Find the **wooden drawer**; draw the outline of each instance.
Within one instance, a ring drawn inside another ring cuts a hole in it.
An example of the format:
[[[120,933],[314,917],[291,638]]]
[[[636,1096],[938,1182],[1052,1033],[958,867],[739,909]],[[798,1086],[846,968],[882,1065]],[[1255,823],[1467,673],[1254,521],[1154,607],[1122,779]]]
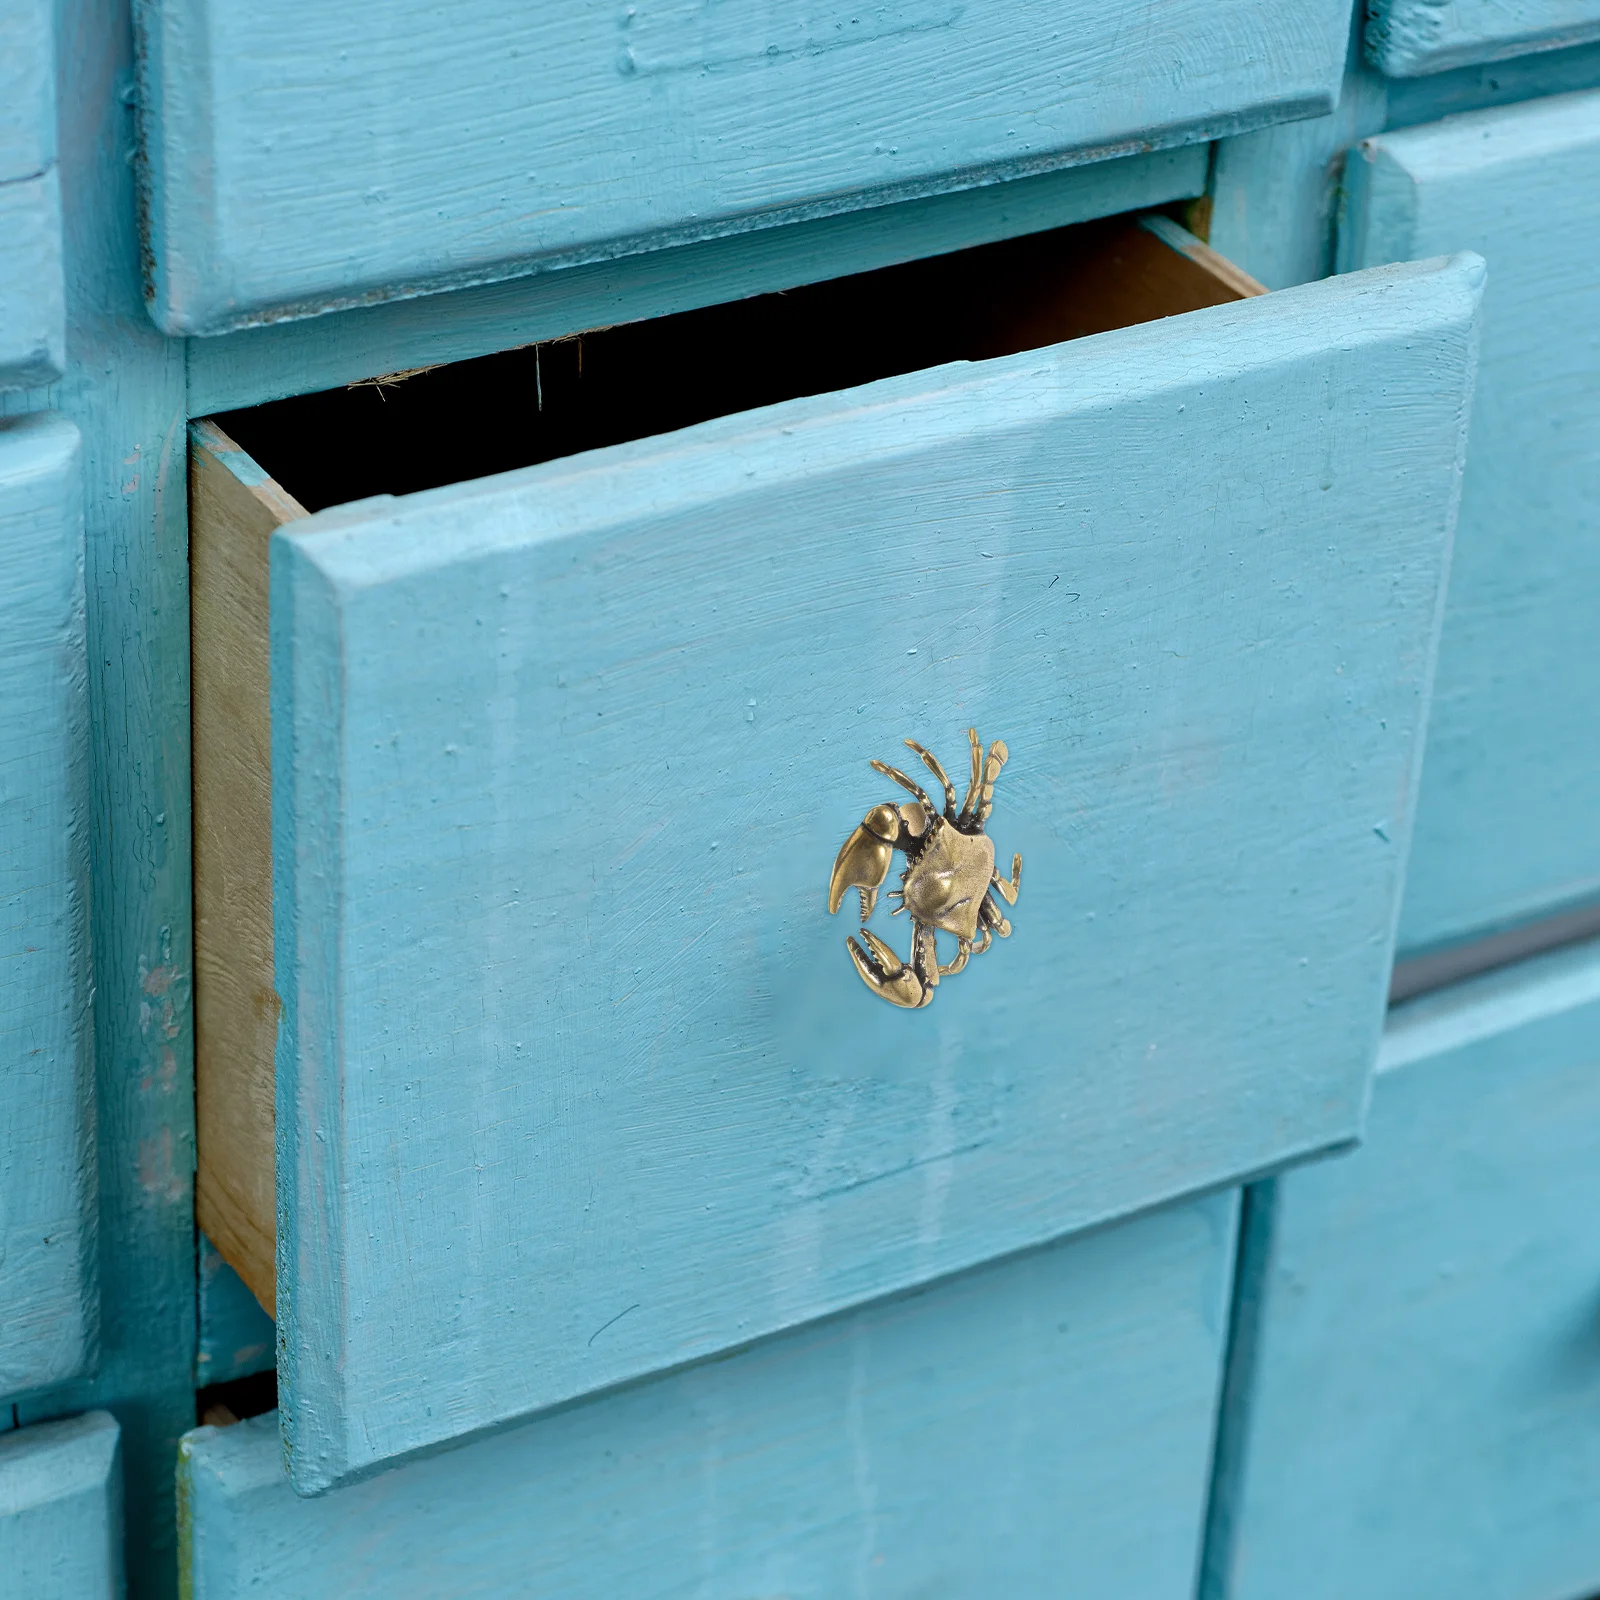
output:
[[[121,1547],[121,1497],[118,1424],[107,1412],[98,1411],[64,1421],[45,1423],[0,1434],[0,1569],[7,1594],[32,1600],[114,1600],[123,1593]]]
[[[1237,1546],[1229,1600],[1415,1599],[1422,1595],[1474,1595],[1486,1600],[1546,1600],[1600,1590],[1600,1532],[1594,1509],[1600,1478],[1600,1230],[1600,1166],[1594,1155],[1600,1116],[1600,944],[1589,944],[1397,1009],[1380,1061],[1366,1143],[1356,1154],[1278,1179],[1274,1245],[1258,1298],[1261,1317],[1237,1504]]]
[[[0,592],[0,960],[0,1398],[63,1381],[82,1372],[91,1358],[96,1318],[96,1281],[92,1219],[94,1185],[92,1064],[88,1044],[89,971],[85,922],[87,903],[87,777],[83,513],[77,429],[46,413],[0,423],[0,546],[6,562]]]
[[[592,1402],[311,1501],[292,1494],[272,1417],[187,1435],[178,1468],[186,1507],[181,1570],[195,1600],[270,1594],[280,1600],[318,1600],[377,1592],[396,1600],[445,1594],[669,1597],[1061,1594],[1191,1600],[1226,1325],[1237,1201],[1231,1193],[1176,1208],[1013,1260]]]
[[[1366,53],[1378,70],[1394,77],[1410,77],[1509,58],[1530,52],[1558,49],[1600,38],[1600,0],[1521,0],[1510,6],[1503,0],[1370,0],[1366,28]]]
[[[296,1488],[312,1492],[428,1444],[711,1353],[1355,1136],[1378,1032],[1462,441],[1481,262],[1413,265],[1236,304],[1249,281],[1160,220],[1108,223],[227,418],[196,431],[193,500],[200,1221],[279,1321],[281,1396]],[[1010,746],[987,826],[1003,876],[1026,859],[1015,930],[908,1011],[869,991],[845,947],[855,901],[828,915],[834,857],[872,808],[907,796],[867,762],[903,755],[908,736],[962,767],[968,727]],[[808,389],[814,396],[644,439],[655,428]],[[1209,302],[1196,314],[1051,346],[1049,341]],[[503,476],[444,481],[556,455]]]
[[[1600,91],[1450,119],[1368,140],[1352,155],[1341,259],[1352,268],[1461,248],[1479,250],[1490,263],[1478,384],[1434,704],[1400,934],[1401,951],[1411,953],[1600,896],[1600,748],[1594,707],[1600,702],[1600,642],[1593,623],[1600,586],[1600,171]]]
[[[9,0],[0,15],[0,187],[0,389],[45,384],[60,377],[64,364],[64,298],[59,181],[56,165],[53,10],[50,0]]]
[[[622,7],[556,0],[531,8],[505,0],[466,0],[445,9],[423,0],[392,0],[377,12],[264,0],[143,0],[142,98],[153,315],[166,332],[199,334],[626,253],[1019,176],[1332,109],[1346,51],[1350,0],[1139,0],[1135,3],[964,5],[957,0],[886,0],[863,9],[831,0],[804,7],[709,0],[643,0]]]

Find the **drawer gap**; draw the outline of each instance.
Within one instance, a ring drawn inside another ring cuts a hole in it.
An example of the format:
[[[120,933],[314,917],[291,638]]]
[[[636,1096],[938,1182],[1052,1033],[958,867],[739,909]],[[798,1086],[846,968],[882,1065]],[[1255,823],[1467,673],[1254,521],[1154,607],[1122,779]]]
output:
[[[1262,287],[1164,217],[1123,216],[1056,230],[745,300],[619,326],[407,374],[395,374],[218,416],[218,424],[308,511],[380,494],[411,493],[654,435],[759,406],[837,390],[958,360],[989,359],[1246,297]]]

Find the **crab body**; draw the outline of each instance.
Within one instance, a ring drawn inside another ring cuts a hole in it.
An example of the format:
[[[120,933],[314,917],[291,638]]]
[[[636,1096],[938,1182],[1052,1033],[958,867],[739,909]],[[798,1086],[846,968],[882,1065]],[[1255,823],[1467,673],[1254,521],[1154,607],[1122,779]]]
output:
[[[829,911],[836,912],[850,887],[860,891],[862,929],[846,941],[854,966],[870,988],[897,1006],[913,1008],[929,1005],[941,977],[961,972],[971,955],[986,952],[994,934],[1007,938],[1012,931],[993,894],[1014,906],[1020,887],[1021,855],[1014,856],[1010,880],[1001,878],[994,868],[995,850],[983,827],[992,809],[994,783],[1009,754],[1003,741],[994,741],[985,757],[975,731],[969,728],[971,779],[965,801],[957,811],[954,788],[937,759],[914,740],[905,741],[941,783],[945,801],[942,811],[909,776],[879,761],[870,764],[916,797],[912,802],[874,806],[838,852],[830,884]],[[902,961],[882,939],[865,928],[897,850],[907,857],[899,890],[890,892],[911,919],[914,934],[910,962]],[[957,939],[956,961],[942,967],[938,961],[935,936],[941,931]]]

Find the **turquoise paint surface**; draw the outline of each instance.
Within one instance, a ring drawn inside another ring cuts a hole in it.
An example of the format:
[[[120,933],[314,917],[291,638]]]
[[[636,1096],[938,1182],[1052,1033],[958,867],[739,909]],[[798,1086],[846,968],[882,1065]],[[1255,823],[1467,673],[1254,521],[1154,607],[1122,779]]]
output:
[[[65,325],[62,256],[62,222],[57,153],[54,38],[54,10],[51,0],[9,0],[0,11],[0,390],[47,383],[60,377],[63,367]]]
[[[274,798],[278,987],[286,1005],[278,1059],[280,1395],[296,1486],[313,1491],[417,1449],[1354,1137],[1377,1037],[1461,451],[1481,263],[1465,258],[1357,277],[974,366],[955,365],[403,500],[370,500],[292,525],[273,541]],[[823,900],[834,851],[885,787],[866,765],[912,735],[957,759],[968,722],[1012,747],[989,831],[1026,860],[1016,928],[922,1014],[892,1012],[859,984]]]
[[[59,384],[8,398],[18,409],[54,408],[80,431],[84,518],[90,807],[88,924],[95,979],[92,1013],[98,1126],[98,1271],[101,1305],[100,1361],[93,1376],[32,1393],[17,1404],[24,1425],[104,1407],[120,1423],[128,1587],[140,1599],[171,1595],[176,1585],[173,1461],[179,1436],[194,1423],[195,1241],[192,1212],[193,1092],[190,1021],[189,659],[183,350],[151,326],[141,295],[133,174],[133,44],[128,16],[118,0],[66,0],[58,15],[58,92],[69,361]]]
[[[1237,1205],[1232,1193],[1185,1205],[1004,1263],[571,1409],[309,1501],[291,1492],[272,1416],[189,1435],[179,1468],[189,1511],[186,1570],[195,1600],[270,1594],[278,1600],[328,1600],[362,1592],[406,1600],[442,1595],[695,1596],[1115,1595],[1133,1600],[1188,1600],[1192,1587],[1226,1317]]]
[[[276,1347],[274,1324],[239,1277],[202,1232],[198,1237],[198,1340],[195,1379],[197,1389],[270,1370],[275,1362]]]
[[[1594,1130],[1600,1122],[1600,946],[1591,942],[1399,1007],[1385,1041],[1365,1145],[1355,1154],[1279,1178],[1271,1264],[1265,1277],[1231,1571],[1230,1600],[1404,1599],[1468,1594],[1490,1600],[1590,1594],[1600,1587],[1600,1528],[1593,1509],[1600,1476],[1600,1331],[1596,1331],[1600,1197]]]
[[[60,417],[43,414],[0,423],[0,685],[0,1071],[0,1400],[76,1377],[92,1362],[98,1311],[94,1209],[95,1171],[88,934],[88,744],[85,653],[83,500],[78,430]]]
[[[1380,71],[1399,79],[1430,74],[1481,62],[1492,62],[1534,51],[1556,50],[1600,38],[1600,4],[1595,0],[1375,0],[1369,9],[1365,43],[1369,58]]]
[[[1479,250],[1490,263],[1479,377],[1439,669],[1400,935],[1402,952],[1421,950],[1600,896],[1600,730],[1594,709],[1600,694],[1600,641],[1593,626],[1595,594],[1600,593],[1600,141],[1600,90],[1458,117],[1369,139],[1351,158],[1349,214],[1340,244],[1342,264],[1355,267],[1458,247]]]
[[[648,0],[620,9],[556,0],[531,10],[510,0],[464,0],[444,13],[426,0],[396,0],[373,15],[281,1],[144,0],[143,96],[155,318],[170,333],[202,334],[715,237],[1029,175],[1327,110],[1335,100],[1350,0],[1145,0],[1111,8],[1023,0],[1004,8],[925,0],[853,8],[835,0],[805,8],[732,6],[721,0]]]
[[[119,1430],[114,1419],[104,1411],[12,1431],[0,1437],[0,1588],[22,1600],[119,1600],[123,1587]]]

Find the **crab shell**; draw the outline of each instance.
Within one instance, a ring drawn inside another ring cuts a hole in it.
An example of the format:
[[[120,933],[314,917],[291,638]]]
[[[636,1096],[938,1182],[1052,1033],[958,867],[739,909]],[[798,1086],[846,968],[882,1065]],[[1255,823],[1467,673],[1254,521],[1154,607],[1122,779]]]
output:
[[[993,877],[995,853],[993,841],[986,834],[964,834],[940,818],[933,818],[931,836],[904,876],[904,906],[914,922],[922,923],[970,942],[977,937],[980,909]]]

